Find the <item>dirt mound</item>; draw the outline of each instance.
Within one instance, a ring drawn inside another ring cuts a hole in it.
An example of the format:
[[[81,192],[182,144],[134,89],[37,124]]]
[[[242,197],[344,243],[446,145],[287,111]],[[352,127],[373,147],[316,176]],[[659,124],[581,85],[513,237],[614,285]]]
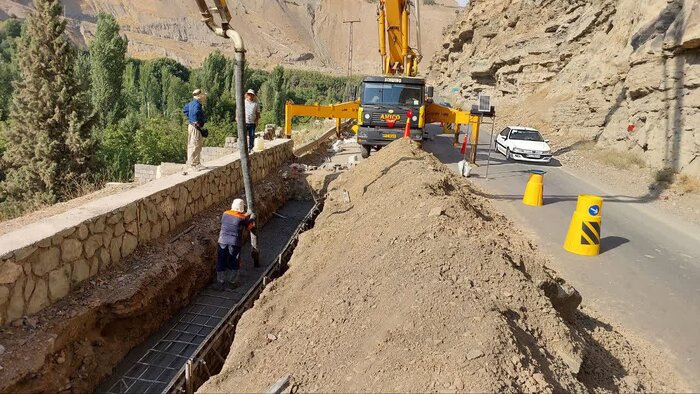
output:
[[[302,236],[287,273],[266,289],[256,305],[243,316],[224,369],[199,389],[203,392],[262,392],[284,375],[291,374],[294,388],[301,391],[388,392],[472,391],[476,392],[595,391],[678,391],[675,375],[653,358],[640,354],[614,329],[577,311],[577,294],[551,275],[535,248],[482,198],[471,193],[469,184],[448,171],[443,165],[408,141],[397,141],[330,184],[326,204],[313,229]]]

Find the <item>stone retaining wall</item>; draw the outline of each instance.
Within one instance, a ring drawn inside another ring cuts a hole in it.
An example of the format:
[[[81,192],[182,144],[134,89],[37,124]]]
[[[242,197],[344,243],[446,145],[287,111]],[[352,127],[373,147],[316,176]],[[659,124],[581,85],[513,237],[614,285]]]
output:
[[[81,282],[107,269],[131,253],[139,246],[170,232],[210,206],[225,201],[242,192],[243,184],[239,154],[235,154],[207,163],[211,169],[188,175],[176,174],[164,177],[127,191],[90,202],[83,206],[29,225],[0,237],[0,326],[39,311],[64,297]],[[251,169],[254,183],[260,180],[293,157],[291,140],[266,141],[266,150],[251,155]]]

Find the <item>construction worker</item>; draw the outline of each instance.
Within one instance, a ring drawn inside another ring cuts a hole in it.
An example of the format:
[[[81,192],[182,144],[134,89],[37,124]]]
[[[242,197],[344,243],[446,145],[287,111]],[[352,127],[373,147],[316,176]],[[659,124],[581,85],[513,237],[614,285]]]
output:
[[[254,145],[255,131],[261,114],[260,106],[257,100],[255,92],[253,89],[249,89],[245,95],[245,126],[248,137],[248,147],[249,151],[252,151]]]
[[[192,92],[193,99],[183,107],[183,112],[188,119],[188,135],[187,158],[187,163],[188,169],[199,171],[205,168],[201,164],[201,154],[203,138],[202,132],[206,119],[203,108],[206,98],[206,94],[201,89],[197,89]]]
[[[235,288],[238,284],[239,272],[239,261],[244,227],[251,231],[254,226],[255,214],[245,215],[246,207],[245,202],[241,199],[235,199],[231,206],[231,210],[224,211],[221,221],[221,227],[218,242],[216,273],[216,283],[215,287],[219,290],[223,290],[227,285],[231,288]]]

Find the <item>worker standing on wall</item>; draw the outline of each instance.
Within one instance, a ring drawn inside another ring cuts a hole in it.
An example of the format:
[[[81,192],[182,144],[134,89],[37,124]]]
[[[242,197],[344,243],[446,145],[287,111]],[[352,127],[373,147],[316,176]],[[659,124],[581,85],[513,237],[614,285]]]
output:
[[[245,125],[248,136],[248,149],[251,153],[254,145],[255,131],[260,117],[261,109],[256,97],[255,91],[253,89],[249,89],[245,95]]]
[[[188,134],[187,157],[187,163],[188,169],[200,171],[205,168],[201,164],[201,154],[203,139],[207,135],[203,135],[204,126],[206,119],[203,107],[206,100],[206,96],[200,88],[193,91],[193,99],[183,107],[183,112],[188,119]]]
[[[239,271],[239,260],[244,229],[252,230],[254,226],[255,214],[245,215],[246,209],[245,202],[241,199],[235,199],[232,204],[231,209],[224,212],[221,221],[221,227],[218,242],[217,252],[216,279],[216,285],[217,290],[222,290],[226,287],[234,288],[238,285]]]

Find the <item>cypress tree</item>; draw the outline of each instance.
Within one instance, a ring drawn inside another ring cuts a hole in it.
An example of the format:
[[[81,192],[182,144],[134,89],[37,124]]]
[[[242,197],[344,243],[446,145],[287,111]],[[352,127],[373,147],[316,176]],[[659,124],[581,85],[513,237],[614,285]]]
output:
[[[103,128],[122,118],[124,114],[124,104],[122,98],[123,77],[126,65],[126,53],[128,45],[127,39],[119,35],[120,29],[114,17],[108,14],[100,13],[98,17],[95,37],[89,46],[91,66],[91,80],[92,102],[98,116],[99,125]]]
[[[281,126],[284,122],[285,116],[285,105],[287,97],[285,86],[284,69],[280,66],[276,66],[270,75],[270,84],[274,93],[272,100],[272,104],[270,109],[273,114],[274,123]]]
[[[18,51],[19,79],[17,83],[10,116],[11,124],[7,134],[8,145],[2,161],[6,169],[6,180],[1,184],[1,189],[8,203],[28,208],[41,204],[53,203],[68,196],[78,182],[86,179],[92,162],[94,143],[90,132],[94,117],[91,113],[89,95],[83,91],[76,75],[76,53],[65,34],[66,22],[60,18],[62,10],[59,0],[35,0],[34,5],[35,10],[28,16]]]

